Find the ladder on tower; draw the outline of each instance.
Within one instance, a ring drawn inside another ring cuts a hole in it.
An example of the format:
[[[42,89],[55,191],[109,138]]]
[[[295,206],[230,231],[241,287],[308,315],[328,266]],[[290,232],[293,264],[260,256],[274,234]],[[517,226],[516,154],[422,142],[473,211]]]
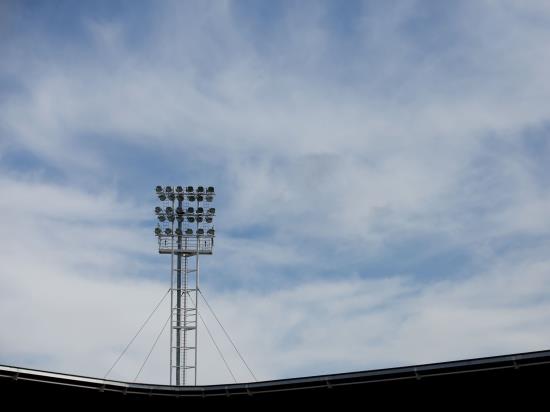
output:
[[[178,256],[174,253],[173,276],[172,298],[171,331],[171,368],[174,372],[176,377],[176,384],[180,384],[185,385],[188,380],[188,371],[195,369],[194,376],[196,380],[196,348],[198,320],[197,295],[198,290],[197,285],[198,262],[195,261],[195,269],[191,269],[189,263],[192,258],[198,259],[197,253],[194,256],[180,255],[178,263]]]

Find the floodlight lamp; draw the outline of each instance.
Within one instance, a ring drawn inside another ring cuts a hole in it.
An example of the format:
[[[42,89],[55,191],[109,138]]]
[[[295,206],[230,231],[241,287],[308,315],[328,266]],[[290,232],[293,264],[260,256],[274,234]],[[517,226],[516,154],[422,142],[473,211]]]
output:
[[[155,190],[157,194],[162,193],[163,189],[162,190],[162,186],[156,186]]]
[[[193,187],[191,186],[187,186],[186,191],[186,192],[191,193],[194,191]]]
[[[195,218],[191,216],[188,216],[187,219],[188,222],[193,223],[195,220]]]
[[[205,198],[206,201],[208,202],[212,202],[213,200],[213,196],[207,195]]]
[[[158,195],[159,199],[159,200],[164,201],[166,200],[166,197],[164,193],[162,193]]]
[[[209,208],[208,211],[208,213],[214,215],[215,213],[215,208]]]
[[[168,206],[165,210],[166,210],[166,214],[170,215],[174,213],[174,211],[172,207]]]
[[[157,215],[161,213],[162,213],[162,208],[157,206],[154,210],[155,210],[155,214],[157,214]]]
[[[175,197],[174,193],[169,193],[168,195],[168,199],[172,201],[176,198]]]
[[[213,221],[212,217],[208,216],[206,217],[205,218],[206,223],[212,223],[212,219]]]
[[[204,187],[202,186],[198,186],[197,189],[197,193],[204,193]]]
[[[183,216],[178,216],[180,215],[176,216],[176,220],[180,223],[183,222],[184,219]]]
[[[200,228],[199,229],[198,228],[196,232],[197,234],[198,235],[204,235],[204,229]]]
[[[166,219],[165,215],[158,215],[158,218],[160,222],[164,222]]]
[[[177,200],[181,202],[184,201],[184,197],[183,194],[179,194],[175,197],[177,197]]]
[[[197,222],[200,223],[203,221],[203,217],[201,216],[197,216],[196,219]]]
[[[187,209],[187,213],[191,214],[194,213],[194,208],[192,207],[188,207]]]
[[[181,229],[180,228],[176,228],[175,231],[176,235],[181,236],[183,234]]]
[[[215,231],[212,227],[211,229],[208,229],[207,234],[211,236],[214,236],[215,235]]]
[[[197,195],[197,200],[198,202],[202,202],[204,199],[205,198],[201,195]]]
[[[182,186],[177,186],[176,188],[176,192],[179,193],[183,192],[183,190]]]
[[[194,195],[190,195],[189,197],[188,195],[188,199],[190,202],[194,202],[196,199]]]
[[[175,217],[174,215],[170,215],[167,217],[168,221],[173,222],[174,222],[175,218]]]
[[[166,228],[165,230],[165,234],[170,236],[172,233],[172,232],[171,228]]]
[[[165,192],[167,193],[171,193],[172,191],[172,187],[170,186],[166,186],[165,188]]]
[[[160,227],[156,227],[155,230],[155,234],[156,236],[160,236],[162,233],[162,229]]]
[[[185,235],[191,235],[193,234],[193,230],[191,228],[187,228],[189,229],[186,229],[185,233],[187,234]]]
[[[179,215],[183,215],[184,213],[184,211],[182,207],[180,206],[179,205],[176,209],[176,213]]]
[[[196,213],[199,214],[203,214],[204,212],[204,211],[203,207],[199,207],[196,209]]]
[[[214,187],[210,186],[209,186],[206,191],[208,193],[209,193],[213,194],[214,192]]]

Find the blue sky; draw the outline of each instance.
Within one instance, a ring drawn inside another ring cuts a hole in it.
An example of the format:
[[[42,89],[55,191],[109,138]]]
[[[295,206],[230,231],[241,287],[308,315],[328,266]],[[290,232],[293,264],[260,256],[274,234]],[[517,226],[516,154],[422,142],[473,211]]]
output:
[[[437,2],[433,1],[279,1],[45,2],[5,1],[0,4],[0,218],[4,236],[0,237],[0,362],[101,377],[168,285],[168,261],[155,253],[152,188],[157,184],[212,185],[217,189],[216,253],[203,261],[203,288],[261,379],[266,379],[456,359],[548,348],[550,311],[550,233],[549,124],[550,9],[545,1],[502,1]],[[159,316],[113,374],[118,379],[132,379],[163,321]],[[202,337],[200,384],[231,381],[206,335]],[[141,377],[148,382],[166,382],[167,342],[161,341]],[[228,355],[240,381],[249,379],[238,360]]]

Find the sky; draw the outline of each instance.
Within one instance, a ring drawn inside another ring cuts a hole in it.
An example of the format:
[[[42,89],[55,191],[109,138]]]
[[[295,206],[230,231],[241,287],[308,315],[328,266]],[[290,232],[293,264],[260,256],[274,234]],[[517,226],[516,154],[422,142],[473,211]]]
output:
[[[548,349],[550,344],[550,65],[550,4],[546,1],[243,1],[0,1],[0,364],[102,377],[169,287],[169,259],[156,253],[153,187],[159,184],[216,186],[216,241],[214,254],[201,260],[201,288],[259,380],[373,369]],[[170,310],[164,303],[109,377],[132,381]],[[200,332],[198,384],[231,383],[232,379],[203,328]],[[143,382],[168,383],[168,336],[165,332],[138,379]],[[252,380],[208,311],[201,312],[240,383]]]

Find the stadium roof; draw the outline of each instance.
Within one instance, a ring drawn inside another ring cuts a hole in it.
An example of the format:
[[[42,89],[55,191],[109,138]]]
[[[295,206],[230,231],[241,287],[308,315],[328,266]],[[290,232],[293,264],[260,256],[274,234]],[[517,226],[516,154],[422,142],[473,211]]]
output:
[[[469,392],[504,394],[508,391],[516,394],[527,387],[532,390],[546,383],[550,375],[550,350],[508,355],[376,370],[237,384],[184,387],[123,382],[7,366],[0,366],[0,392],[3,397],[12,396],[21,400],[28,396],[36,395],[45,399],[60,394],[67,398],[90,399],[154,399],[167,401],[229,399],[317,400],[347,398],[360,398],[379,399],[389,397],[387,401],[398,401],[401,396],[411,399],[426,395],[451,395],[463,387]]]

